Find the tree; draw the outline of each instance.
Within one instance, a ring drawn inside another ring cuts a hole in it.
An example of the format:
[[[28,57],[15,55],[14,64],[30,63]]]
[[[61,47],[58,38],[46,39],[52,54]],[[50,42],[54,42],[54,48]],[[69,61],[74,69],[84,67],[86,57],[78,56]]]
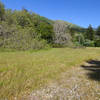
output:
[[[84,36],[82,33],[77,33],[79,34],[76,34],[74,38],[75,38],[75,42],[77,42],[81,45],[83,45],[85,41]]]
[[[59,45],[63,45],[67,44],[70,40],[70,36],[67,32],[68,25],[66,25],[66,23],[62,21],[55,21],[54,26],[54,34],[55,34],[53,39],[54,43]]]
[[[44,39],[48,41],[48,43],[52,42],[53,38],[53,34],[54,34],[53,30],[53,26],[50,24],[44,22],[40,22],[40,24],[38,26],[37,31],[40,36],[40,38]]]
[[[94,34],[95,36],[94,32],[95,34],[94,30],[90,24],[88,28],[87,27],[86,38],[90,40],[94,40]]]
[[[30,20],[27,16],[27,12],[23,11],[19,12],[19,15],[17,17],[17,21],[18,25],[22,26],[23,27],[24,27],[30,24]]]
[[[27,12],[29,11],[24,7],[22,7],[22,11]]]
[[[76,31],[72,28],[68,29],[70,30],[70,33],[73,38],[74,38],[75,32]]]
[[[100,27],[99,25],[96,31],[96,35],[100,36]]]
[[[4,20],[5,10],[5,9],[4,5],[0,2],[0,19],[1,21]]]

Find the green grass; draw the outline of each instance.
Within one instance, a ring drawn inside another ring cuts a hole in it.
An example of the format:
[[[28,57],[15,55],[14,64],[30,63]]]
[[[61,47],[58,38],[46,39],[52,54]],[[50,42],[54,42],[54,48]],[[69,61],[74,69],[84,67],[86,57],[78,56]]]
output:
[[[0,99],[3,98],[8,98],[9,100],[13,100],[14,97],[21,97],[21,96],[30,94],[32,91],[43,86],[44,85],[53,81],[59,78],[62,72],[64,72],[73,66],[77,66],[81,65],[84,61],[91,59],[95,59],[100,57],[100,48],[92,48],[80,49],[62,48],[53,48],[55,49],[47,50],[42,50],[35,52],[25,51],[21,52],[23,51],[17,52],[19,51],[9,52],[0,52]]]

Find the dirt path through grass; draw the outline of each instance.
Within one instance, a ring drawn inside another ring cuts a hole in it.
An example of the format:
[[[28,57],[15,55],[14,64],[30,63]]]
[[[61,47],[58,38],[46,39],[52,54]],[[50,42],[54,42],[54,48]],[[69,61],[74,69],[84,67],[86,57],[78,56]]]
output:
[[[47,86],[36,91],[33,91],[30,95],[27,100],[100,100],[100,84],[99,80],[100,76],[97,76],[95,75],[99,73],[100,73],[99,67],[100,63],[98,60],[98,69],[94,68],[97,66],[97,62],[93,63],[92,62],[94,61],[91,61],[91,63],[87,62],[84,66],[76,67],[75,67],[69,70],[65,73],[64,72],[61,76],[61,80],[55,81],[57,82],[52,82],[52,84],[50,84]],[[95,79],[91,77],[94,75]],[[97,77],[98,77],[98,81],[97,78]]]

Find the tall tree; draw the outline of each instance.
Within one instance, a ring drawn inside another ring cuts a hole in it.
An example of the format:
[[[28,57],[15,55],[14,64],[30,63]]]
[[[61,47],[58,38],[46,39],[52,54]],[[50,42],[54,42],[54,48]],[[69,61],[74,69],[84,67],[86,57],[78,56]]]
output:
[[[1,21],[4,20],[5,9],[4,5],[0,2],[0,19]]]
[[[99,25],[96,31],[96,35],[100,36],[100,27]]]
[[[95,33],[93,27],[92,29],[92,25],[89,25],[88,29],[87,27],[86,38],[90,40],[94,40],[94,35]]]

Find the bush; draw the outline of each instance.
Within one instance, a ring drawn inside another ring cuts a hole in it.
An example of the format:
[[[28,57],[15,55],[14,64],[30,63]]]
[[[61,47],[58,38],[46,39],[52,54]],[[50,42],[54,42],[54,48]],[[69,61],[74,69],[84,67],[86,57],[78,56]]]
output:
[[[95,46],[95,42],[90,40],[86,39],[83,45],[89,47],[94,47]]]
[[[83,45],[85,41],[84,35],[81,33],[77,33],[79,34],[75,34],[74,39],[75,45],[78,46],[83,46]]]
[[[29,31],[28,29],[25,33],[24,30],[19,30],[18,32],[14,32],[11,34],[10,34],[9,38],[5,38],[3,43],[3,47],[5,48],[9,48],[14,49],[21,50],[36,49],[41,49],[46,47],[47,45],[47,44],[46,40],[39,39],[33,36],[32,38],[32,34],[29,33]]]
[[[43,49],[44,48],[45,49],[50,47],[47,43],[47,41],[45,40],[41,40],[35,39],[31,42],[30,47],[31,45],[30,49],[34,50],[32,49]]]
[[[95,41],[95,45],[96,47],[100,47],[100,39]]]
[[[75,42],[74,45],[78,47],[82,46],[79,42]]]
[[[10,25],[7,25],[7,23],[2,23],[2,27],[0,29],[0,46],[5,48],[12,49],[23,50],[36,49],[40,49],[48,47],[50,45],[47,45],[47,41],[43,39],[39,38],[38,37],[37,33],[35,31],[32,27],[28,27],[22,28],[21,26],[17,25],[12,25],[14,24]],[[3,26],[3,30],[2,28]]]
[[[23,50],[27,50],[32,49],[30,50],[35,49],[41,49],[46,48],[50,45],[47,45],[47,42],[45,40],[31,39],[27,38],[23,36],[21,37],[13,39],[15,38],[12,38],[6,39],[3,46],[5,48],[10,48],[8,49],[12,48],[11,49]],[[21,39],[22,38],[24,39]]]

